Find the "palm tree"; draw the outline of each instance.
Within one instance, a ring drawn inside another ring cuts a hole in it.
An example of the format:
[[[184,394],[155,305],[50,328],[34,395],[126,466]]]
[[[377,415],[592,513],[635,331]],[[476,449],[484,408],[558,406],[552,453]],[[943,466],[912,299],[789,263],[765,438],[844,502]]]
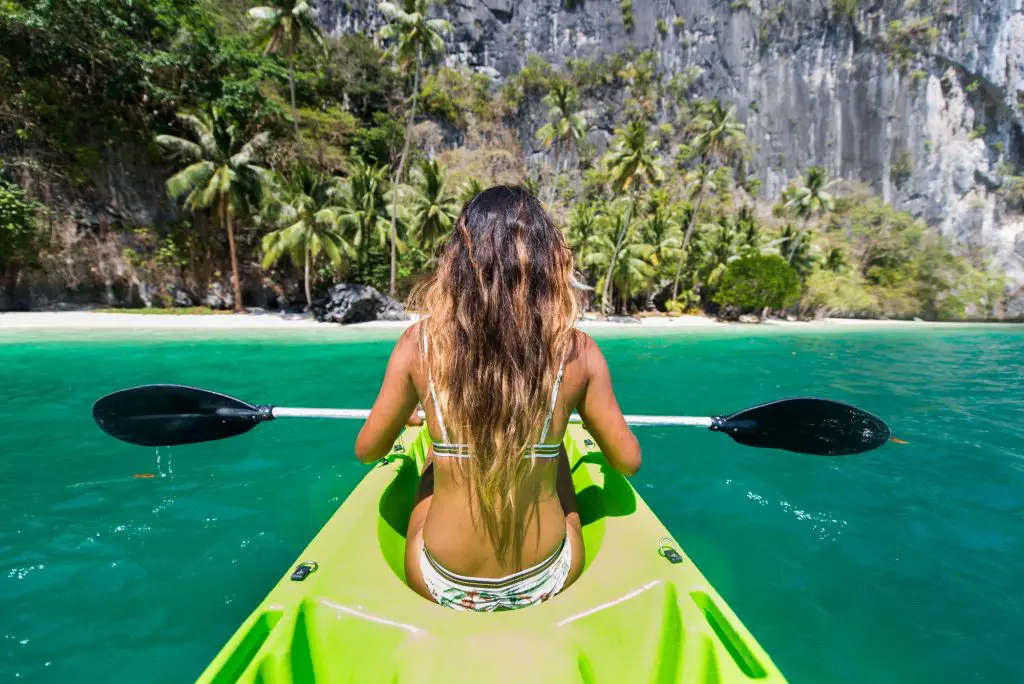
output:
[[[608,282],[612,281],[614,288],[621,296],[620,303],[624,312],[628,314],[628,303],[634,292],[641,290],[648,285],[654,269],[651,264],[652,246],[634,238],[635,229],[626,228],[633,206],[632,200],[627,206],[625,214],[618,211],[601,216],[598,221],[598,232],[589,239],[591,251],[586,258],[586,265],[603,269],[610,267],[605,276],[604,292],[613,291]],[[624,242],[614,241],[612,235],[622,235],[625,229]],[[617,242],[619,247],[617,252],[613,248]]]
[[[808,234],[802,230],[795,230],[791,224],[786,224],[778,240],[781,251],[789,253],[786,259],[790,266],[800,274],[801,278],[805,277],[810,271],[813,265],[813,258]]]
[[[589,253],[589,247],[598,227],[598,212],[592,203],[579,202],[573,205],[566,228],[566,235],[567,243],[574,255],[576,262],[581,266],[586,266]]]
[[[469,180],[460,188],[458,201],[462,204],[465,204],[472,200],[477,195],[484,190],[483,186],[478,178],[474,177]]]
[[[262,263],[264,270],[287,254],[294,265],[304,264],[304,285],[307,307],[312,307],[311,282],[311,270],[321,253],[325,254],[334,266],[340,266],[346,256],[353,256],[353,247],[344,237],[339,226],[341,213],[341,187],[339,178],[316,171],[306,164],[299,164],[289,178],[279,178],[277,196],[271,201],[268,212],[277,228],[265,236],[262,241],[264,256]]]
[[[648,123],[642,119],[636,119],[616,131],[616,139],[606,158],[612,182],[612,188],[615,193],[629,192],[630,200],[625,217],[621,224],[617,238],[612,246],[602,297],[602,312],[607,311],[613,281],[612,274],[615,268],[617,256],[629,227],[635,207],[639,190],[644,184],[656,185],[664,179],[660,158],[657,154],[658,141],[648,139]]]
[[[294,58],[295,52],[304,37],[308,38],[319,46],[323,46],[323,39],[317,23],[317,13],[315,4],[310,0],[269,0],[269,5],[253,7],[246,14],[255,21],[255,26],[265,42],[265,54],[275,54],[283,46],[287,51],[289,63],[289,79],[291,106],[296,139],[299,140],[299,132],[295,93],[295,77]]]
[[[232,217],[258,205],[263,193],[267,171],[257,164],[269,141],[269,133],[259,133],[247,140],[243,139],[241,129],[219,107],[211,107],[209,111],[195,114],[179,113],[178,118],[197,141],[170,135],[157,135],[156,142],[190,164],[167,179],[168,194],[174,199],[185,195],[184,206],[190,210],[215,208],[220,224],[227,232],[234,293],[234,307],[236,311],[242,311],[242,299]]]
[[[807,170],[803,185],[797,187],[790,195],[785,204],[787,208],[793,209],[797,217],[801,218],[801,232],[805,231],[807,222],[810,218],[824,214],[834,208],[834,201],[831,194],[826,190],[837,181],[829,181],[825,170],[819,167],[812,167]],[[798,241],[792,241],[792,250],[797,248]],[[793,252],[791,250],[789,259],[792,264]]]
[[[555,80],[542,101],[548,108],[548,122],[537,131],[537,137],[546,148],[551,148],[554,154],[554,171],[549,202],[554,200],[556,180],[560,171],[559,166],[559,154],[563,146],[567,154],[586,134],[585,114],[579,111],[579,103],[578,92],[574,86],[564,80]]]
[[[742,147],[746,141],[745,126],[735,119],[735,107],[724,108],[718,99],[700,105],[692,126],[697,132],[691,146],[701,156],[701,160],[706,163],[710,159],[734,152]]]
[[[743,206],[737,212],[734,218],[735,227],[738,234],[741,245],[741,249],[745,252],[754,253],[759,253],[761,244],[760,227],[760,223],[752,206]]]
[[[356,160],[342,190],[339,217],[340,224],[351,237],[351,242],[356,250],[358,267],[362,270],[370,244],[375,242],[382,247],[387,243],[390,224],[387,216],[384,187],[387,180],[387,169],[383,166],[372,166],[360,160]]]
[[[847,266],[846,258],[842,248],[835,247],[828,250],[825,261],[825,268],[835,273],[842,273],[846,270]]]
[[[414,185],[416,193],[412,202],[411,222],[420,242],[420,248],[430,250],[448,233],[458,216],[459,208],[457,200],[450,194],[445,186],[444,167],[436,160],[422,160],[418,167]]]
[[[687,259],[687,249],[691,240],[705,195],[708,188],[714,185],[714,175],[710,166],[706,163],[701,163],[689,176],[691,185],[690,196],[694,204],[690,211],[686,229],[683,239],[673,283],[672,300],[676,300],[678,296],[678,287],[681,273]]]
[[[396,172],[392,180],[392,187],[397,188],[403,176],[411,138],[411,129],[414,121],[418,96],[421,70],[424,60],[445,52],[444,37],[453,29],[448,21],[441,19],[427,19],[427,13],[434,0],[403,0],[402,6],[392,2],[379,2],[378,9],[389,22],[379,32],[381,39],[394,41],[389,51],[406,71],[412,66],[414,70],[411,105],[408,112],[403,147]],[[396,289],[397,247],[397,192],[393,192],[390,229],[391,253],[389,295],[394,297]]]
[[[677,259],[680,246],[679,232],[677,222],[678,208],[669,205],[667,197],[662,193],[656,193],[649,216],[643,224],[642,231],[644,243],[650,246],[649,262],[652,267],[652,280],[647,289],[648,293],[647,310],[655,311],[654,297],[664,286],[663,274],[664,267],[670,260]]]

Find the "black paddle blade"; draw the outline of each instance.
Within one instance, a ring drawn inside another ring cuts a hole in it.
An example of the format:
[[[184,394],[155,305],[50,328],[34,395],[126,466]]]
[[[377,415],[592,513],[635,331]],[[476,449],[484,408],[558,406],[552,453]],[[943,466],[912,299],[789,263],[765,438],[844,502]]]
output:
[[[884,444],[890,437],[889,427],[879,418],[850,405],[835,401],[813,398],[796,398],[776,401],[744,410],[729,416],[714,419],[711,430],[725,433],[737,442],[748,446],[781,449],[799,453],[827,456],[852,455],[872,450]]]
[[[243,434],[261,422],[272,418],[269,407],[258,407],[228,396],[192,387],[177,385],[145,385],[112,393],[97,400],[92,409],[93,417],[102,430],[116,438],[129,443],[145,446],[169,446],[217,440]]]

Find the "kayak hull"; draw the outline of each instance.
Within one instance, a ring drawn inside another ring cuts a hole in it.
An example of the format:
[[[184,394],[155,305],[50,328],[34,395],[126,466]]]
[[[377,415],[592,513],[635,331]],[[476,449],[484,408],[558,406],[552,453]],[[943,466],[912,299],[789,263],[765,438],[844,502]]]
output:
[[[429,602],[410,590],[404,580],[405,532],[429,439],[422,429],[405,430],[389,457],[371,470],[197,680],[202,683],[249,682],[284,684],[315,682],[409,684],[503,682],[599,683],[784,682],[770,659],[623,476],[609,466],[586,430],[574,424],[565,435],[583,526],[586,560],[582,576],[566,591],[535,607],[491,614],[458,612]],[[313,561],[318,568],[300,581],[290,579],[295,566]]]

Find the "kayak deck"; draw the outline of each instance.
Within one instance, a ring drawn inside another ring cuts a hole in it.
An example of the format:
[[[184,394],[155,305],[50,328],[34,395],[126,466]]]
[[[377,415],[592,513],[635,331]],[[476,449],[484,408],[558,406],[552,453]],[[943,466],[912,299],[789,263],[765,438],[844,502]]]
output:
[[[373,468],[201,675],[202,683],[236,682],[278,684],[323,682],[408,684],[482,682],[622,683],[759,682],[772,684],[786,680],[628,482],[610,467],[582,426],[571,425],[565,436],[583,525],[586,559],[583,575],[563,593],[534,607],[492,614],[459,612],[428,602],[408,588],[403,576],[405,533],[429,439],[422,429],[405,430],[387,459]],[[301,582],[289,579],[297,564],[313,561],[319,566]],[[670,562],[666,546],[678,553],[679,563]]]

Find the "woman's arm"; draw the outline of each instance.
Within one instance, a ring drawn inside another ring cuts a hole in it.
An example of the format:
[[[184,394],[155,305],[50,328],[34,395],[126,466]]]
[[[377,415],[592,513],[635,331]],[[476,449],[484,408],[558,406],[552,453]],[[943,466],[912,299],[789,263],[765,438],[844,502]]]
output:
[[[618,405],[613,391],[610,374],[605,358],[595,342],[589,336],[584,335],[585,343],[583,356],[586,363],[586,386],[577,408],[587,428],[594,437],[609,463],[617,470],[627,475],[634,475],[641,466],[641,450],[637,439],[628,426]]]
[[[416,408],[418,397],[411,373],[418,354],[414,327],[410,327],[402,336],[396,344],[389,361],[381,389],[368,417],[356,439],[355,450],[357,458],[364,463],[369,463],[381,458],[390,452],[395,440]]]

